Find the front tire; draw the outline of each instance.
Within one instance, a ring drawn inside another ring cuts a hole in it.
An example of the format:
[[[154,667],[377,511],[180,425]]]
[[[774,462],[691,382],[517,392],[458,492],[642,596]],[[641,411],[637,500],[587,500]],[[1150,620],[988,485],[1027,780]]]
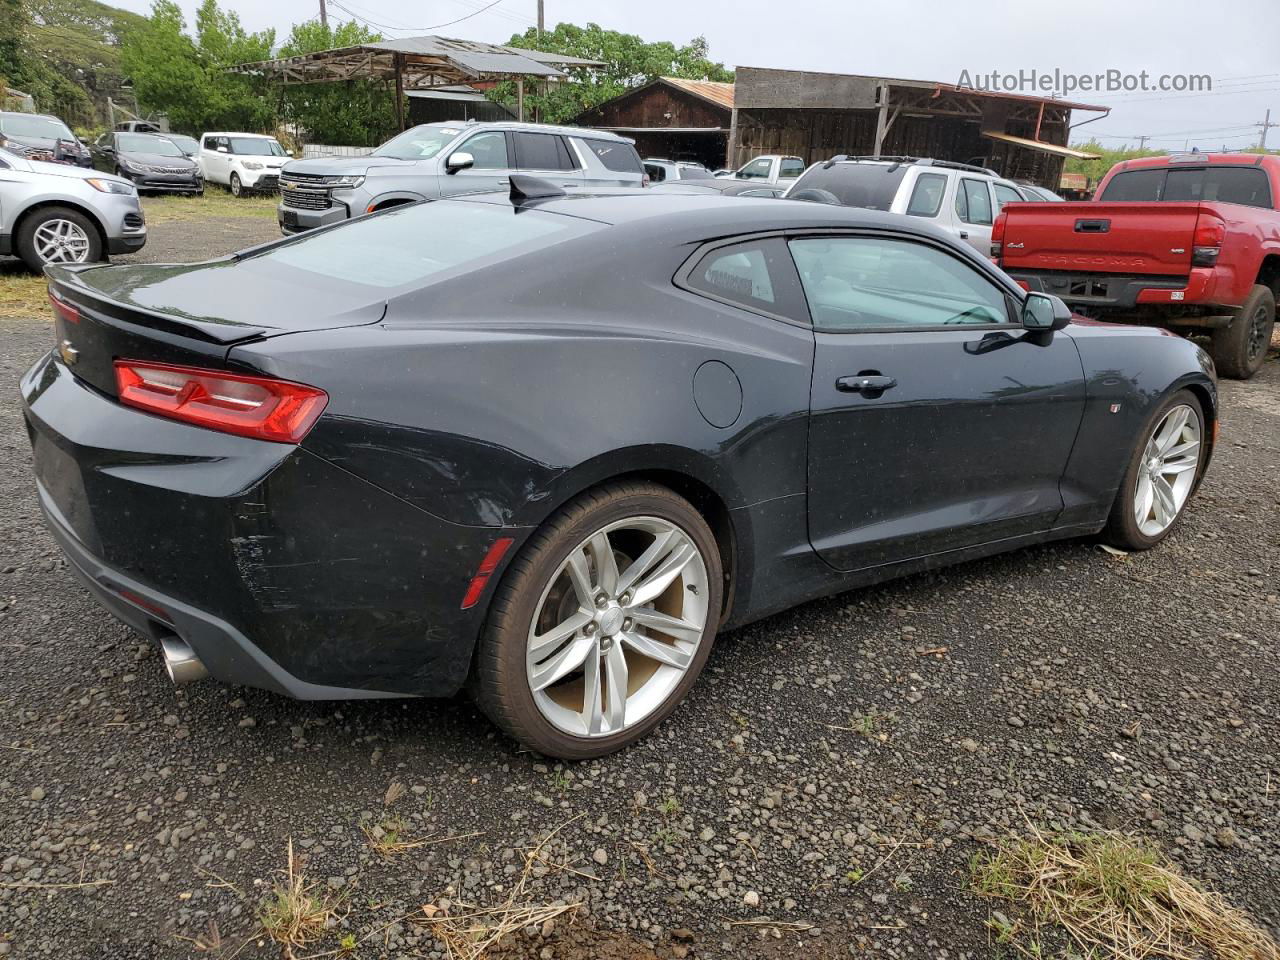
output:
[[[1221,375],[1229,378],[1247,380],[1257,373],[1264,361],[1273,334],[1276,312],[1276,299],[1272,289],[1259,283],[1253,288],[1229,327],[1212,331],[1212,354],[1216,368]]]
[[[663,486],[627,481],[588,492],[565,506],[532,536],[508,569],[490,607],[475,666],[474,691],[477,702],[494,723],[526,747],[553,758],[579,760],[606,755],[642,739],[673,712],[695,682],[710,653],[721,613],[722,571],[717,542],[703,517],[686,501]]]
[[[16,252],[31,270],[39,273],[49,263],[88,263],[103,260],[103,242],[96,225],[88,217],[74,209],[53,205],[39,210],[24,220],[15,238]]]
[[[1208,449],[1209,435],[1203,406],[1192,390],[1178,390],[1160,403],[1144,425],[1117,494],[1103,537],[1104,542],[1127,550],[1147,550],[1163,540],[1177,523],[1198,482]]]
[[[233,172],[230,174],[229,187],[230,191],[233,196],[238,198],[243,195],[243,188],[241,180],[237,173]]]

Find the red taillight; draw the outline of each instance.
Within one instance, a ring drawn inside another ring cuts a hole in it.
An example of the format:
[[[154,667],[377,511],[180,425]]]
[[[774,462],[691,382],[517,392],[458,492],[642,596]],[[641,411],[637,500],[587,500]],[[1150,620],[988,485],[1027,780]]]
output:
[[[119,398],[122,403],[152,413],[198,426],[257,439],[285,443],[299,443],[321,414],[328,400],[326,392],[313,387],[282,380],[203,369],[129,360],[116,360],[114,364]]]
[[[461,609],[468,609],[475,606],[478,602],[490,577],[514,541],[509,536],[495,540],[486,553],[468,587],[461,604]]]
[[[992,228],[991,241],[991,257],[998,262],[1002,255],[1003,243],[1007,218],[1007,213],[1002,212],[997,216]]]
[[[72,305],[58,298],[50,287],[48,291],[48,296],[51,304],[55,312],[60,318],[69,323],[75,324],[79,324],[80,320],[80,316],[77,309]]]
[[[1222,219],[1203,212],[1198,218],[1193,236],[1192,265],[1199,267],[1212,267],[1216,264],[1225,235],[1225,223]]]

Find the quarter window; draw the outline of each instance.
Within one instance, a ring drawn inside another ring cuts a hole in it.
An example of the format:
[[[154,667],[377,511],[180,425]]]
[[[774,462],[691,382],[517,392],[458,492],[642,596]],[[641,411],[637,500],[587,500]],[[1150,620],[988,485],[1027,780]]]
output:
[[[989,225],[993,223],[990,194],[986,182],[963,178],[956,193],[955,209],[958,217],[964,222],[977,225]]]
[[[784,241],[778,238],[766,238],[712,249],[696,264],[681,284],[717,299],[730,302],[755,311],[795,319],[806,319],[803,301],[795,279],[794,267]]]
[[[588,139],[583,141],[587,145],[606,168],[615,172],[625,172],[640,173],[643,169],[634,147],[629,143]]]
[[[800,238],[789,243],[816,328],[833,332],[855,332],[866,329],[1004,324],[1010,322],[1006,293],[963,260],[934,247],[914,242],[878,237]]]
[[[1009,186],[1004,184],[997,183],[992,185],[995,191],[996,203],[996,213],[1005,204],[1012,202],[1022,202],[1023,198],[1016,190]]]
[[[947,184],[946,175],[932,173],[918,175],[908,206],[907,215],[929,218],[936,217],[941,207]]]

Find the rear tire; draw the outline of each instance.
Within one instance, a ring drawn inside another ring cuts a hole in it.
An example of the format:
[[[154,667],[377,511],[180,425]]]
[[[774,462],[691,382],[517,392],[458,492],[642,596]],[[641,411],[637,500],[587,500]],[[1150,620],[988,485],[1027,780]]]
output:
[[[60,206],[43,207],[25,218],[15,237],[16,252],[30,269],[38,273],[49,263],[89,263],[101,261],[104,255],[103,242],[96,224],[77,210]]]
[[[1163,540],[1177,524],[1198,483],[1208,453],[1209,429],[1201,402],[1191,390],[1176,391],[1158,404],[1139,434],[1102,536],[1103,542],[1127,550],[1147,550]],[[1176,430],[1178,419],[1185,412],[1189,413],[1184,426]]]
[[[1268,286],[1258,284],[1253,287],[1230,327],[1214,330],[1212,338],[1212,355],[1218,371],[1224,377],[1245,380],[1251,378],[1262,366],[1273,335],[1276,311],[1276,296]]]
[[[561,509],[532,536],[508,568],[490,606],[473,673],[473,693],[481,709],[513,739],[541,754],[569,761],[608,755],[643,738],[675,710],[696,680],[711,651],[720,618],[723,582],[719,549],[707,522],[689,503],[665,487],[643,482],[623,482],[585,493]],[[599,696],[588,700],[592,677]],[[677,631],[664,633],[662,621]],[[675,567],[671,580],[661,574]]]

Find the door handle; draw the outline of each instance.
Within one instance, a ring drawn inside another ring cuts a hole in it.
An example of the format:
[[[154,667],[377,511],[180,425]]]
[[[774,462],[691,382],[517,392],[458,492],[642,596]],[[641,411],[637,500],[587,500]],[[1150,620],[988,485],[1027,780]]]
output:
[[[510,180],[506,178],[501,179],[497,180],[497,184],[501,186],[507,186],[510,184]]]
[[[893,377],[878,375],[860,375],[854,376],[847,376],[838,378],[835,383],[836,389],[841,392],[858,393],[868,396],[877,396],[883,392],[896,386],[898,382]]]
[[[970,237],[968,231],[962,230],[959,233],[959,237],[966,240]]]

